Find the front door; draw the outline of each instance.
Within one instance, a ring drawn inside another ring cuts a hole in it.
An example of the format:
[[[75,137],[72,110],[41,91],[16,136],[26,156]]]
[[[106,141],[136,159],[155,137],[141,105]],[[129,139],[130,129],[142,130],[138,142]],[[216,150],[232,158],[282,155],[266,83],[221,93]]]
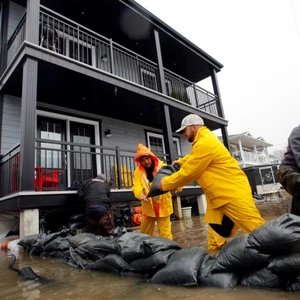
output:
[[[70,142],[79,145],[72,145],[70,154],[70,166],[71,182],[76,179],[83,180],[97,176],[96,157],[95,148],[91,148],[90,145],[95,145],[95,130],[93,125],[86,124],[70,121]]]

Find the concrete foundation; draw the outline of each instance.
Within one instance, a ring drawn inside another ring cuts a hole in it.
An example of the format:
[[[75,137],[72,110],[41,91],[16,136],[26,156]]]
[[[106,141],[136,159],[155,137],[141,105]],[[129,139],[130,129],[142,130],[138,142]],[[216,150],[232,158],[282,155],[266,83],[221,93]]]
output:
[[[39,234],[39,210],[37,209],[33,209],[29,210],[25,210],[20,212],[20,239],[22,239],[27,236],[37,234]]]

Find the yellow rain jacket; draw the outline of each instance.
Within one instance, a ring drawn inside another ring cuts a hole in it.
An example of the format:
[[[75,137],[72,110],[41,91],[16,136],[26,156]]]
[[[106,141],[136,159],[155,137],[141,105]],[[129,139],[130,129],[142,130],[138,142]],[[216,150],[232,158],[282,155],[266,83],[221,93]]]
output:
[[[218,208],[236,199],[242,199],[243,207],[249,206],[253,207],[254,203],[250,186],[246,176],[239,166],[237,162],[230,154],[226,148],[217,137],[207,127],[203,126],[198,131],[192,146],[191,153],[177,161],[181,167],[179,171],[162,179],[162,189],[170,191],[175,189],[179,186],[183,186],[195,180],[202,188],[205,194],[207,202],[207,209],[204,222],[217,224],[221,224],[223,214]]]
[[[149,155],[154,162],[155,166],[154,168],[153,175],[155,175],[161,166],[166,165],[156,157],[148,148],[139,143],[136,156],[134,160],[138,165],[134,172],[134,176],[132,190],[136,198],[141,200],[141,194],[147,195],[152,184],[148,181],[145,169],[140,163],[139,158],[144,155]],[[150,202],[141,201],[143,215],[151,217],[165,217],[171,215],[173,212],[172,197],[170,192],[157,196],[149,198]]]

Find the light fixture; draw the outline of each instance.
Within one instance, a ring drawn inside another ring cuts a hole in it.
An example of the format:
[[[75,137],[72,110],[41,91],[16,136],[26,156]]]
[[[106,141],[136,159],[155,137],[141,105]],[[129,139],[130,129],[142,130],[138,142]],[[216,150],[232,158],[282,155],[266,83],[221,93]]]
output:
[[[107,138],[112,137],[112,134],[110,129],[106,129],[104,133]]]
[[[101,57],[101,61],[103,62],[107,62],[108,60],[106,53],[105,55],[104,53]]]

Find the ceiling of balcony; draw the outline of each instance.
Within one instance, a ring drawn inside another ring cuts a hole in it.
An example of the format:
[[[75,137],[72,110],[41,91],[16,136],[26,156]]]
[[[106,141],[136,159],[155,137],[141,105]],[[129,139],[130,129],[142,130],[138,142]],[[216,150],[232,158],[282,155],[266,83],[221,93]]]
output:
[[[185,78],[193,82],[198,82],[205,78],[210,76],[210,67],[212,64],[217,72],[223,67],[220,63],[178,33],[162,21],[157,18],[135,2],[130,0],[41,0],[41,4],[96,32],[108,38],[153,61],[157,61],[155,44],[153,30],[157,29],[160,35],[161,48],[164,67]],[[22,5],[26,5],[26,1],[19,0]]]

